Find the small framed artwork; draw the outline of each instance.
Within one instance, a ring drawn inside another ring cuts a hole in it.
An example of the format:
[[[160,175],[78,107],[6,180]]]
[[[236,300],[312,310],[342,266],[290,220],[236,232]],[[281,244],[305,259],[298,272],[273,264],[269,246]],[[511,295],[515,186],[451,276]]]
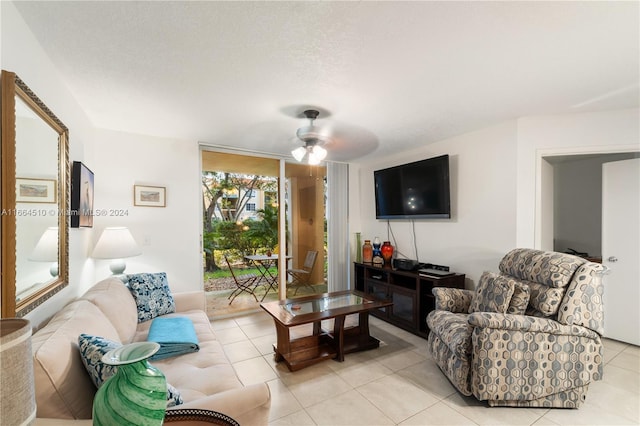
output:
[[[72,228],[85,227],[93,227],[94,183],[94,173],[81,162],[74,161],[72,165],[71,182],[71,206],[70,225]]]
[[[16,178],[16,202],[21,203],[57,203],[57,181],[53,179]]]
[[[161,207],[166,207],[166,187],[134,185],[134,206]]]

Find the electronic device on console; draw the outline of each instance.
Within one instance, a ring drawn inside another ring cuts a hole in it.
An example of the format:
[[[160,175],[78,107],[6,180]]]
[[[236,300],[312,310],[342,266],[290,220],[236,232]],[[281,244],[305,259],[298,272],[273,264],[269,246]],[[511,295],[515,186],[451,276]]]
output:
[[[430,264],[425,264],[427,265],[418,269],[418,273],[421,275],[435,277],[441,277],[453,275],[455,273],[451,272],[449,266]]]
[[[400,270],[408,271],[412,271],[418,268],[421,264],[415,260],[409,259],[393,259],[393,268]]]

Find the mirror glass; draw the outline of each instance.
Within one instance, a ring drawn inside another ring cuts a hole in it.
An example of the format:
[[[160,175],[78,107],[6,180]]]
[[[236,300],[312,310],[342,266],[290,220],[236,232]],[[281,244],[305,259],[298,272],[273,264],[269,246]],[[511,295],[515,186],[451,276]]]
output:
[[[58,183],[58,133],[46,123],[17,96],[15,101],[16,121],[15,125],[16,139],[16,212],[16,256],[16,299],[17,303],[46,286],[58,276],[59,251],[57,195]]]

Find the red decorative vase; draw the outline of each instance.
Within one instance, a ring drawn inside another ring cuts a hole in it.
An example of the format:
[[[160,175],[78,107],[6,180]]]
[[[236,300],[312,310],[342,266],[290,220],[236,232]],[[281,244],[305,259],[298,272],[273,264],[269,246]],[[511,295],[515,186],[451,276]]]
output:
[[[381,247],[381,254],[385,262],[385,264],[390,264],[393,254],[394,249],[392,245],[391,245],[389,241],[385,241]]]

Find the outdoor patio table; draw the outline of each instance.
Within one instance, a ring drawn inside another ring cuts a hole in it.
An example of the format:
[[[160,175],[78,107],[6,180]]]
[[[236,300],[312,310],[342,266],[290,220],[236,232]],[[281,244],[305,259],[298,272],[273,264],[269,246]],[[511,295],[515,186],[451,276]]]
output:
[[[279,256],[278,254],[269,255],[248,255],[244,257],[253,263],[257,269],[265,283],[266,290],[261,300],[262,302],[270,290],[277,292],[278,284],[278,273],[274,274],[270,269],[271,266],[275,265],[277,269]],[[292,256],[286,256],[286,259],[290,259]]]

